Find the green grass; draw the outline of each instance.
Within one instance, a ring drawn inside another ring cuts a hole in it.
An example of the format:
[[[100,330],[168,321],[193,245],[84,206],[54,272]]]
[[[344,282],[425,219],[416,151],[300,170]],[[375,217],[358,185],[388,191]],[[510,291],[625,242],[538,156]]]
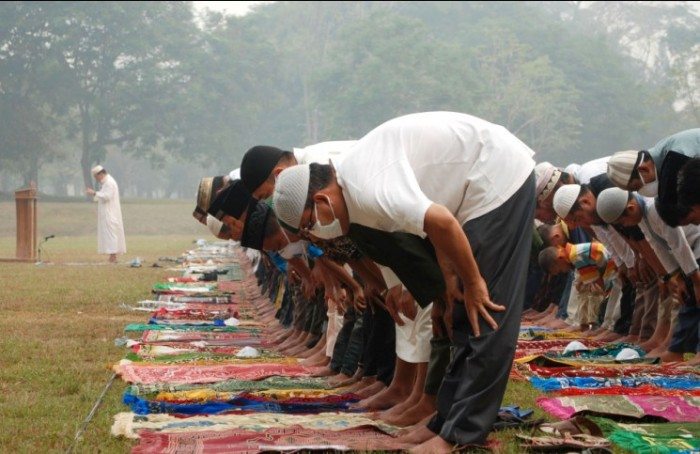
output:
[[[64,452],[72,443],[73,437],[112,374],[110,366],[123,357],[124,350],[114,346],[114,339],[123,336],[123,327],[129,323],[146,321],[146,314],[119,309],[120,302],[131,303],[148,298],[152,284],[170,274],[166,269],[150,267],[159,257],[179,255],[193,246],[192,240],[209,235],[191,217],[192,203],[183,201],[149,202],[123,202],[128,252],[118,265],[105,265],[106,256],[96,254],[94,205],[86,203],[40,203],[39,210],[41,235],[56,234],[56,238],[45,244],[43,259],[50,264],[0,263],[0,448],[0,452],[25,453]],[[117,380],[77,446],[76,452],[120,453],[129,451],[134,442],[112,437],[109,432],[113,415],[127,409],[120,401],[125,385]],[[0,202],[0,257],[14,257],[14,203]],[[510,382],[503,404],[535,409],[537,418],[545,415],[534,405],[538,394],[528,383]],[[520,452],[512,430],[494,435],[502,443],[500,452]],[[142,259],[143,268],[130,268],[125,264],[136,255]]]
[[[56,264],[39,266],[32,264],[0,263],[3,290],[0,294],[0,353],[0,452],[62,452],[68,448],[76,432],[111,375],[109,367],[123,356],[125,350],[114,346],[114,339],[123,335],[123,327],[129,322],[144,322],[145,315],[118,308],[121,302],[129,303],[148,298],[151,285],[169,274],[166,269],[149,267],[161,256],[177,256],[192,246],[192,237],[188,235],[134,236],[127,238],[130,255],[141,256],[143,268],[130,268],[124,264],[102,265],[105,258],[94,253],[94,238],[88,237],[58,238],[52,246],[51,261],[82,263],[99,260],[99,265],[80,265]],[[112,415],[126,410],[119,400],[125,385],[117,380],[78,446],[77,452],[127,452],[132,442],[111,438],[109,431]]]

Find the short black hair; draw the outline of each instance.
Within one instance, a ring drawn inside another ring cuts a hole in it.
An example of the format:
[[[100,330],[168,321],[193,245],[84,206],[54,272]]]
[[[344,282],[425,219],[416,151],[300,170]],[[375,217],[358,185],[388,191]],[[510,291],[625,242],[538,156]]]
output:
[[[690,207],[676,203],[661,203],[660,199],[656,197],[655,206],[659,215],[666,224],[674,228],[679,226],[681,222],[690,212]]]
[[[551,246],[551,233],[554,226],[549,224],[543,223],[537,227],[537,231],[543,241],[543,245],[545,248]]]
[[[551,274],[551,270],[556,262],[558,255],[558,249],[553,246],[549,246],[544,249],[539,253],[538,258],[538,262],[540,266],[547,274]]]
[[[678,194],[678,200],[681,205],[685,207],[691,207],[695,205],[700,205],[700,158],[693,158],[683,165],[678,175],[678,184],[677,188]]]
[[[309,168],[310,166],[309,186],[305,208],[306,209],[314,206],[313,197],[318,191],[328,186],[331,182],[333,177],[333,173],[331,165],[325,164],[310,163]]]

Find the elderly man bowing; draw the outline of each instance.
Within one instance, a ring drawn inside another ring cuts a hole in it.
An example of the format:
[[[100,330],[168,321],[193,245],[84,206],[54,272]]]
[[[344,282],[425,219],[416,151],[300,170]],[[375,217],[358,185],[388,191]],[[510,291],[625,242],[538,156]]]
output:
[[[518,336],[530,247],[535,203],[534,163],[532,150],[504,128],[469,115],[450,112],[429,112],[403,116],[384,123],[359,140],[336,170],[327,165],[313,164],[288,168],[279,175],[273,197],[273,205],[281,224],[292,229],[302,229],[317,237],[327,239],[347,234],[355,224],[386,231],[402,231],[428,237],[434,246],[447,280],[461,280],[463,304],[455,304],[453,322],[455,353],[438,395],[438,413],[429,424],[416,451],[424,452],[449,452],[454,444],[483,444],[496,418],[506,387]]]
[[[92,174],[101,187],[99,191],[89,188],[85,189],[87,194],[93,196],[94,201],[98,203],[98,253],[103,254],[109,254],[109,262],[116,263],[117,259],[117,254],[122,254],[126,253],[125,237],[123,225],[118,186],[114,179],[101,165],[97,165],[92,170]]]

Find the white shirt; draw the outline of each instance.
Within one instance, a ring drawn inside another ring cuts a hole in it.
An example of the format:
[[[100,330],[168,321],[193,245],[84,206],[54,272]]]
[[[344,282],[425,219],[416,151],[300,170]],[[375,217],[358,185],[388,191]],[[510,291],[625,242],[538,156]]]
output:
[[[533,151],[503,127],[466,114],[447,112],[429,112],[408,115],[391,120],[381,125],[360,139],[337,168],[338,182],[343,191],[351,222],[386,231],[404,231],[425,237],[423,227],[425,214],[432,203],[443,205],[463,224],[501,206],[522,186],[534,169]]]
[[[331,141],[323,142],[302,148],[293,148],[293,152],[298,164],[309,164],[313,163],[322,164],[328,164],[331,160],[334,165],[338,165],[347,153],[357,142],[356,140],[348,140],[346,141]]]
[[[698,268],[695,254],[688,242],[684,229],[678,227],[674,228],[667,225],[658,214],[653,198],[643,198],[644,205],[644,216],[639,225],[647,240],[656,253],[659,259],[668,273],[675,271],[679,266],[686,275],[695,272]],[[698,226],[693,226],[689,233],[694,236],[698,237]]]
[[[592,225],[591,229],[595,235],[597,240],[602,243],[611,254],[615,263],[618,267],[623,263],[625,264],[627,268],[633,268],[635,264],[635,256],[634,252],[629,245],[624,239],[612,226]]]

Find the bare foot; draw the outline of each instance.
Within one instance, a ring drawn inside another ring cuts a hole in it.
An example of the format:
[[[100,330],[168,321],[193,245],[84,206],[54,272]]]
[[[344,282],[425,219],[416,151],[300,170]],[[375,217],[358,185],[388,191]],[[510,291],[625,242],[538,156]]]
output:
[[[423,395],[419,402],[401,414],[383,419],[383,421],[396,426],[403,427],[411,426],[418,423],[424,419],[432,416],[436,412],[435,396]]]
[[[403,389],[396,387],[390,387],[375,395],[365,399],[353,405],[352,408],[364,408],[370,410],[383,410],[391,407],[401,402],[409,396],[411,389]]]
[[[311,376],[314,377],[327,377],[332,376],[337,374],[338,373],[334,371],[327,367],[325,367],[325,368],[312,374]]]
[[[685,356],[681,353],[677,353],[669,351],[667,351],[660,355],[661,362],[679,362],[683,361],[683,356]]]
[[[339,387],[346,386],[355,382],[353,377],[347,375],[343,373],[339,373],[330,379],[328,381],[331,386],[335,387]]]
[[[434,436],[434,437],[413,448],[408,452],[418,454],[431,454],[450,453],[454,446],[438,436]]]
[[[369,397],[373,396],[383,391],[387,387],[384,383],[380,381],[376,381],[376,382],[356,392],[356,393],[360,398],[365,399]]]
[[[694,357],[685,363],[686,365],[691,366],[695,366],[700,365],[700,353],[696,353],[695,357]]]
[[[423,424],[424,425],[416,425],[406,429],[403,432],[396,440],[398,442],[416,445],[420,444],[435,437],[437,435],[431,431],[427,426]]]

